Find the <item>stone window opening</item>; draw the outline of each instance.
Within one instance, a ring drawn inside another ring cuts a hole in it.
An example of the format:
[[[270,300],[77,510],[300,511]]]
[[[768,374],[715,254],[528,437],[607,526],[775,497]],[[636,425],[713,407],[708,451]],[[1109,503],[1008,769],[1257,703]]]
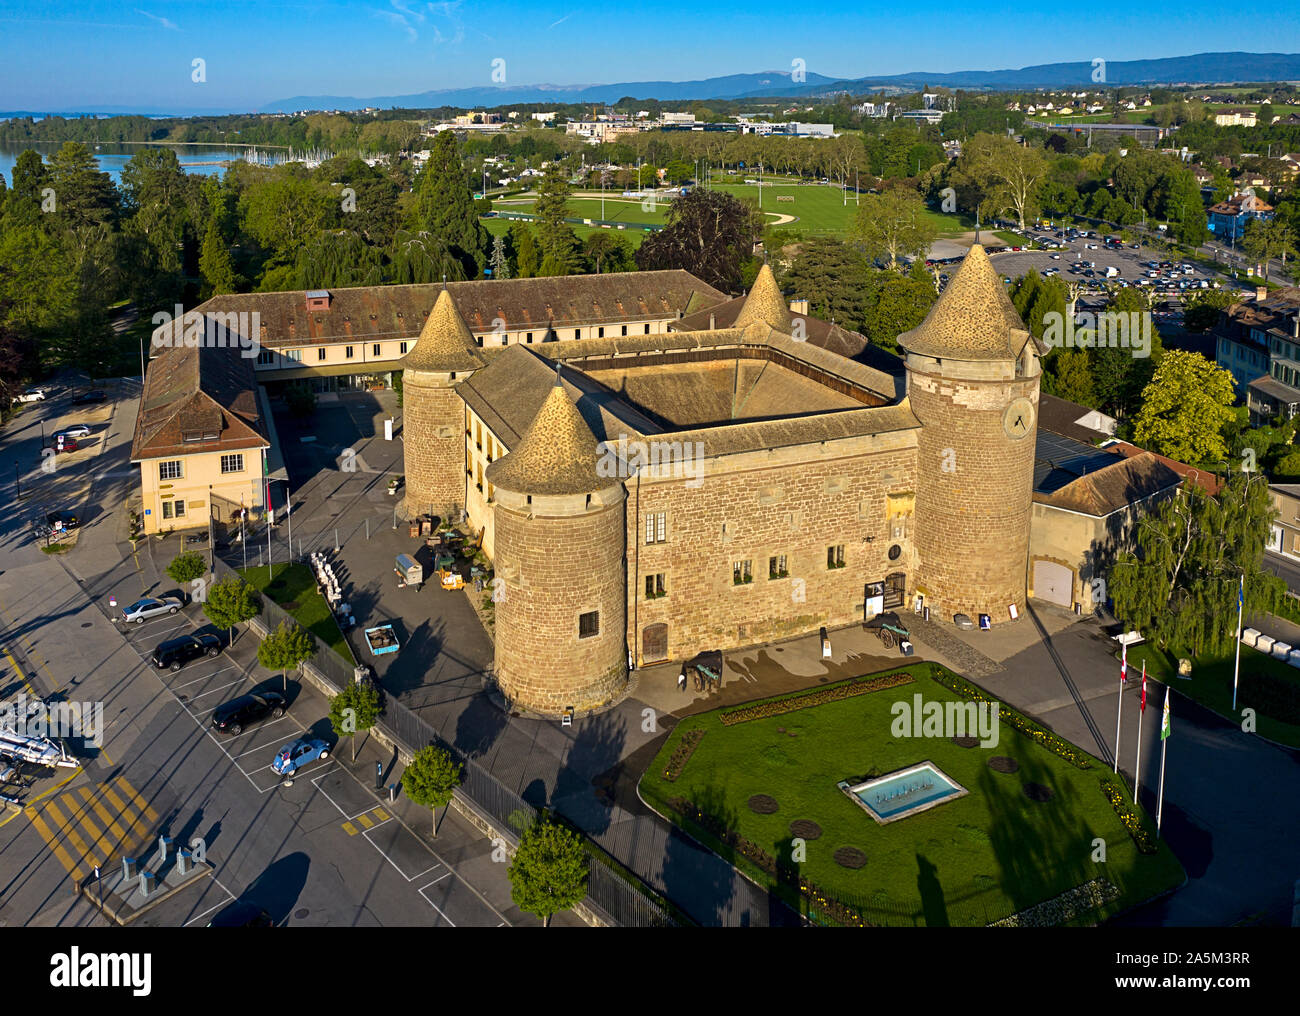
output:
[[[645,598],[648,600],[658,599],[666,596],[665,574],[661,573],[660,573],[645,576]]]
[[[828,569],[840,569],[845,567],[844,545],[835,545],[827,548],[827,565]]]
[[[769,558],[769,580],[782,579],[788,577],[787,563],[787,559],[785,555],[778,555]]]
[[[753,580],[752,573],[752,561],[748,559],[745,560],[733,562],[733,585],[737,586],[750,584]]]
[[[645,544],[650,544],[666,542],[666,513],[660,512],[646,514]]]
[[[593,637],[599,635],[599,611],[590,611],[579,615],[579,632],[578,637],[581,639]]]

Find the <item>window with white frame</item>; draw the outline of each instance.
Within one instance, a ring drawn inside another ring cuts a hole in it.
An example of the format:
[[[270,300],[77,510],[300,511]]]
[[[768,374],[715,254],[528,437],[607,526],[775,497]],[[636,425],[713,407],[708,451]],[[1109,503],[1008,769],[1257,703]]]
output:
[[[221,471],[223,474],[244,472],[244,457],[242,453],[233,453],[221,455]]]
[[[160,481],[173,480],[183,478],[183,464],[182,460],[167,460],[159,463],[159,477]]]
[[[666,542],[666,512],[648,513],[646,517],[645,543],[649,544]]]

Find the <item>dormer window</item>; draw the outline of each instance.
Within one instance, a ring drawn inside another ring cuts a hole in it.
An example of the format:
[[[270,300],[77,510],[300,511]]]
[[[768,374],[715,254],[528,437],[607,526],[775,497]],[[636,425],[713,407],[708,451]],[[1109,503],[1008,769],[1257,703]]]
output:
[[[307,310],[328,310],[332,300],[332,296],[328,290],[314,290],[305,292]]]

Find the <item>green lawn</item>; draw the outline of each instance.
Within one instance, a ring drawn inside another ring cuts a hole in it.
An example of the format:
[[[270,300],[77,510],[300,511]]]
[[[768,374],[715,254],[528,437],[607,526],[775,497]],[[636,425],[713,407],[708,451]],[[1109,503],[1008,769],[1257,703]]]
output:
[[[510,220],[495,218],[487,218],[480,220],[492,236],[502,236],[506,235],[511,224]],[[640,229],[629,228],[625,230],[613,230],[618,235],[626,239],[630,244],[633,250],[637,249],[648,234]],[[573,225],[574,233],[583,241],[593,233],[602,231],[602,227],[592,227],[581,225]]]
[[[1190,680],[1177,677],[1178,655],[1146,644],[1130,649],[1128,656],[1130,671],[1140,671],[1144,661],[1149,676],[1168,684],[1175,690],[1234,722],[1241,723],[1241,710],[1248,708],[1256,709],[1256,731],[1264,737],[1294,747],[1300,747],[1300,724],[1268,715],[1272,700],[1262,698],[1268,687],[1293,689],[1300,697],[1300,670],[1243,644],[1241,648],[1239,683],[1236,714],[1232,709],[1234,654],[1230,652],[1224,657],[1193,657]],[[1173,721],[1176,733],[1176,716]]]
[[[285,610],[304,628],[311,632],[320,643],[330,648],[354,667],[357,661],[341,632],[325,600],[318,591],[310,568],[300,563],[275,566],[273,579],[267,566],[251,567],[239,571],[246,581]]]
[[[1110,768],[1095,760],[1083,771],[1002,722],[996,748],[963,748],[942,737],[894,737],[892,707],[921,693],[924,701],[962,701],[930,677],[934,664],[915,664],[898,669],[914,676],[914,683],[837,700],[777,716],[724,726],[717,711],[686,718],[674,730],[640,781],[641,794],[654,808],[800,910],[809,911],[790,879],[770,875],[669,806],[669,799],[680,796],[776,858],[791,859],[791,821],[807,818],[821,826],[822,836],[806,841],[806,859],[798,867],[798,878],[812,882],[874,924],[987,924],[1101,876],[1120,889],[1121,898],[1074,921],[1091,924],[1179,885],[1185,877],[1180,864],[1165,844],[1153,855],[1141,855],[1099,785]],[[970,793],[882,826],[837,787],[837,781],[887,774],[929,759]],[[664,777],[665,766],[685,734],[696,729],[706,732],[674,783]],[[841,866],[832,857],[840,847],[856,847],[868,861],[856,871]],[[754,814],[747,802],[755,794],[771,795],[780,807],[774,815]],[[1009,756],[1019,763],[1018,773],[1002,775],[986,765],[992,756]],[[1040,804],[1024,796],[1023,783],[1045,784],[1056,795]],[[1093,861],[1095,837],[1105,839],[1106,862]]]
[[[604,201],[604,213],[603,218],[600,198],[571,198],[565,203],[569,215],[576,218],[640,224],[653,224],[662,225],[666,219],[667,203],[658,203],[652,211],[645,210],[639,201],[611,198]],[[517,212],[533,214],[535,201],[514,199],[508,203],[496,203],[494,207],[501,213]]]

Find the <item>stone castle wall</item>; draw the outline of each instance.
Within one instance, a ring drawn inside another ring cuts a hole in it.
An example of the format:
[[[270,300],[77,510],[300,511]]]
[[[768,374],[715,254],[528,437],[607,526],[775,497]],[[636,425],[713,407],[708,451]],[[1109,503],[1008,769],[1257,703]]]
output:
[[[689,487],[687,479],[629,480],[627,505],[628,639],[639,665],[656,661],[644,655],[643,635],[649,626],[667,624],[666,659],[686,659],[706,649],[730,649],[862,621],[865,583],[883,581],[888,573],[905,573],[910,588],[915,567],[911,495],[916,484],[914,431],[861,440],[855,454],[828,452],[825,446],[803,446],[742,457],[747,463],[711,463],[699,487]],[[665,543],[645,543],[646,516],[665,512]],[[645,577],[664,573],[666,596],[646,599]],[[734,585],[733,561],[750,560],[752,582]],[[843,544],[845,567],[828,569],[826,548]],[[788,577],[770,579],[769,558],[785,555]],[[892,521],[887,518],[891,492],[907,512]],[[898,560],[887,559],[893,545],[900,547]]]
[[[620,695],[627,685],[627,658],[625,638],[624,509],[621,496],[581,514],[554,517],[530,516],[498,502],[495,511],[495,570],[505,585],[495,606],[496,678],[504,693],[514,702],[539,713],[558,714],[570,706],[579,711],[605,705]],[[579,616],[590,611],[599,611],[599,634],[579,639]]]
[[[1020,613],[1025,610],[1036,435],[1036,426],[1022,439],[1009,438],[1003,426],[1003,410],[1016,398],[1025,397],[1038,407],[1039,377],[966,381],[913,371],[908,374],[911,409],[924,425],[918,443],[916,524],[918,559],[917,591],[926,593],[926,604],[947,621],[956,613],[965,613],[976,621],[979,613],[989,613],[994,623],[1009,621],[1012,603]]]

